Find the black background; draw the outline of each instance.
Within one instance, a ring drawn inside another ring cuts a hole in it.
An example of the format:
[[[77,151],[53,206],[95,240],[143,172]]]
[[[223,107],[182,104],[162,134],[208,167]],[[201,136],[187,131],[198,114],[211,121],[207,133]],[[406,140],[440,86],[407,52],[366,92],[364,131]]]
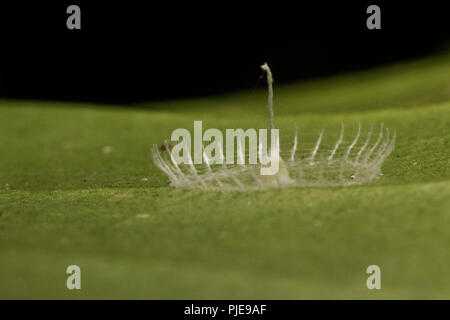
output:
[[[261,73],[259,66],[266,61],[270,64],[278,83],[301,80],[361,69],[435,53],[449,44],[449,11],[445,10],[445,1],[425,1],[421,2],[401,1],[325,1],[287,3],[273,2],[269,4],[217,1],[208,4],[185,2],[181,4],[174,2],[157,3],[152,1],[60,1],[52,2],[38,1],[19,1],[8,5],[2,4],[1,17],[1,35],[0,96],[8,98],[89,101],[108,103],[129,103],[152,100],[207,95],[254,87]],[[66,25],[66,7],[75,3],[81,7],[81,30],[67,30]],[[381,30],[366,29],[367,7],[372,3],[381,7]]]
[[[92,317],[107,318],[134,318],[143,316],[152,319],[168,318],[173,319],[287,319],[302,319],[312,315],[317,318],[374,319],[381,319],[395,316],[399,318],[413,317],[429,318],[435,315],[447,313],[450,301],[434,301],[430,300],[424,301],[382,301],[378,300],[366,301],[335,301],[329,300],[325,301],[273,300],[172,300],[160,301],[156,300],[148,301],[81,301],[67,300],[65,301],[0,301],[0,305],[3,311],[13,314],[19,317],[26,317],[39,315],[52,319],[59,319],[63,316],[68,315],[74,318],[82,318],[88,315]],[[262,315],[240,315],[236,317],[221,312],[215,318],[203,315],[184,315],[185,308],[192,305],[197,306],[212,306],[227,309],[229,305],[244,304],[257,305],[266,304],[267,311]]]

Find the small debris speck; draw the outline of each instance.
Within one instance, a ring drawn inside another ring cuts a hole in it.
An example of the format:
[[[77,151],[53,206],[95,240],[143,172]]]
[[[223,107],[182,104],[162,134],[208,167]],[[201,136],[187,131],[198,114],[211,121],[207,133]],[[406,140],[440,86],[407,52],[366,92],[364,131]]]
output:
[[[9,184],[5,184],[5,188],[6,190],[10,190],[10,188]]]
[[[143,219],[148,218],[149,218],[150,215],[145,213],[141,214],[137,214],[136,217],[137,218]]]
[[[144,182],[148,181],[148,178],[143,178],[140,180]]]
[[[112,146],[104,146],[102,149],[102,150],[104,154],[108,154],[112,152],[113,148]]]

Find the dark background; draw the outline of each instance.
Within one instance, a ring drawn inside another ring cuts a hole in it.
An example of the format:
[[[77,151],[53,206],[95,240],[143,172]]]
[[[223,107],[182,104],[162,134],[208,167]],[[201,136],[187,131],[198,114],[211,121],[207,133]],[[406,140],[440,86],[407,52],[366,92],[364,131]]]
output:
[[[266,61],[270,64],[278,83],[301,80],[361,69],[435,53],[448,45],[450,12],[446,10],[445,1],[424,1],[415,3],[410,1],[360,1],[356,2],[330,1],[318,1],[305,4],[299,1],[295,5],[258,3],[248,4],[215,1],[205,4],[166,2],[157,4],[151,1],[61,1],[52,2],[34,1],[19,1],[1,7],[1,35],[0,95],[7,98],[88,101],[107,103],[126,103],[207,95],[254,87],[261,73],[259,66]],[[375,3],[381,7],[381,30],[366,29],[366,7]],[[81,30],[67,30],[66,25],[66,9],[72,3],[81,7]]]

